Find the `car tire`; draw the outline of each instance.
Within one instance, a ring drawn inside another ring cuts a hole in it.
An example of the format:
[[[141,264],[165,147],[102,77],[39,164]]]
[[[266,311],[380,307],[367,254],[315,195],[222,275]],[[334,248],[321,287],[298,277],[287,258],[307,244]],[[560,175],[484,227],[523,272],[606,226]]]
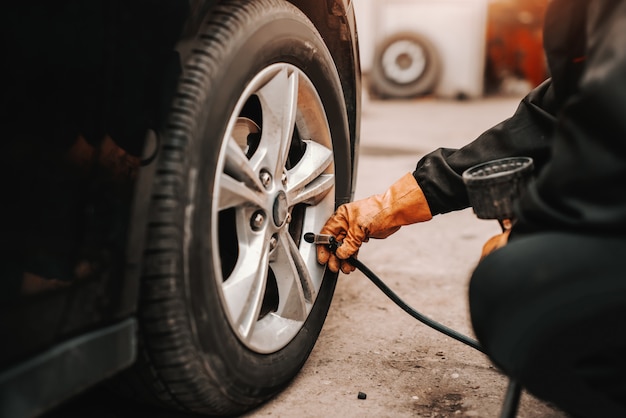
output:
[[[316,263],[315,247],[302,240],[304,233],[319,230],[335,208],[336,198],[349,195],[352,174],[347,112],[339,77],[332,58],[317,30],[302,12],[285,0],[223,1],[207,18],[179,84],[167,130],[163,135],[151,196],[139,307],[139,359],[127,377],[136,397],[184,411],[208,415],[234,415],[250,410],[282,390],[301,369],[317,340],[331,302],[337,276]]]
[[[383,40],[375,50],[373,63],[370,76],[370,84],[373,95],[383,98],[407,98],[424,95],[432,92],[441,76],[442,68],[438,51],[432,42],[425,36],[412,32],[400,32],[392,35]]]

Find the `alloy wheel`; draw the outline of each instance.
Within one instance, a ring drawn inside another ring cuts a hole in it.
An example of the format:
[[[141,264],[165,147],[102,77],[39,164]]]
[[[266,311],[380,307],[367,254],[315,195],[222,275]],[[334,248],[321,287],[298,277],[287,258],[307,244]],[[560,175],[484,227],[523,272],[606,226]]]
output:
[[[282,63],[269,66],[255,76],[241,95],[230,120],[223,143],[217,169],[221,174],[216,181],[212,220],[215,233],[211,254],[218,269],[215,274],[225,313],[233,330],[241,342],[255,352],[268,353],[277,351],[289,343],[301,329],[313,305],[324,275],[324,268],[317,263],[315,248],[301,239],[305,232],[319,230],[334,209],[334,161],[330,131],[322,103],[315,87],[303,72],[291,64]]]

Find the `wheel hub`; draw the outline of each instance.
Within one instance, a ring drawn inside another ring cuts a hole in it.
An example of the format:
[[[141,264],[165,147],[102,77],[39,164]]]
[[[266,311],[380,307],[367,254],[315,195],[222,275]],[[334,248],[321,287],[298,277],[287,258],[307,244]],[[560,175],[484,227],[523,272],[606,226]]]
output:
[[[273,208],[273,219],[276,227],[280,227],[284,225],[287,220],[289,212],[287,198],[285,192],[281,190],[277,195],[274,201]]]

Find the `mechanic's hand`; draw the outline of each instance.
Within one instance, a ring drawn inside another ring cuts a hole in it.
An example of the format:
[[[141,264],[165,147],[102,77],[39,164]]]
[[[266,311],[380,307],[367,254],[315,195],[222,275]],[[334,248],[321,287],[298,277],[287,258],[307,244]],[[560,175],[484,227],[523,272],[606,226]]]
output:
[[[341,269],[346,275],[356,269],[346,261],[350,257],[356,255],[361,244],[372,238],[383,239],[394,233],[402,226],[430,220],[432,216],[429,206],[419,185],[411,173],[407,173],[390,187],[385,193],[340,206],[319,233],[332,235],[343,244],[336,250],[336,254],[332,254],[326,245],[317,245],[317,255],[319,263],[328,265],[329,269],[335,273]]]
[[[494,236],[489,239],[483,246],[481,257],[481,260],[494,251],[505,246],[508,242],[508,240],[511,230],[509,229],[502,233]]]

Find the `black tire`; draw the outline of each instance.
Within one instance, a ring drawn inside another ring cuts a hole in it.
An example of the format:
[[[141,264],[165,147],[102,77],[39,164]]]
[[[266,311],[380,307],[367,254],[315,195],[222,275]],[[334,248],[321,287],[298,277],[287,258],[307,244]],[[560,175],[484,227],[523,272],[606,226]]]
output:
[[[370,85],[373,95],[383,98],[406,98],[424,95],[432,92],[441,76],[442,66],[438,51],[431,41],[425,36],[412,32],[400,32],[392,35],[383,40],[376,48],[370,76]]]
[[[268,252],[294,266],[287,270],[287,276],[311,265],[313,247],[301,240],[305,227],[321,227],[320,221],[332,213],[337,197],[348,195],[352,176],[347,113],[339,77],[331,56],[313,24],[295,7],[283,0],[224,1],[210,14],[196,45],[190,62],[186,63],[158,160],[149,218],[140,303],[140,354],[133,372],[145,386],[136,389],[135,396],[180,410],[208,415],[240,414],[262,403],[284,388],[301,369],[316,341],[326,316],[335,286],[336,276],[320,268],[319,281],[292,278],[301,299],[311,303],[308,313],[280,313],[286,317],[292,315],[302,321],[286,339],[256,342],[251,330],[247,335],[233,310],[225,284],[232,276],[244,248],[232,238],[240,239],[240,214],[251,215],[249,235],[273,227],[270,242],[276,237],[281,253],[271,247]],[[270,177],[270,186],[263,190],[250,178],[235,178],[249,173],[230,164],[230,149],[236,136],[244,156],[252,162],[257,148],[264,146],[264,126],[271,123],[261,101],[248,98],[246,91],[275,69],[297,75],[298,86],[304,85],[312,102],[317,103],[310,87],[314,88],[324,109],[320,113],[327,122],[327,141],[309,137],[298,121],[315,115],[301,114],[299,86],[296,102],[295,134],[290,137],[288,161],[285,166],[284,192],[275,193],[273,209],[254,211],[249,202],[222,211],[222,196],[233,197],[225,191],[235,183],[266,197],[270,188],[283,189]],[[332,162],[321,168],[319,183],[334,176],[334,187],[311,200],[284,209],[290,194],[291,170],[307,150],[332,148]],[[279,316],[282,279],[270,259],[258,317],[251,317],[259,323],[270,315]],[[245,137],[234,133],[233,119],[236,127],[248,127]],[[312,223],[304,223],[308,212],[318,208]],[[256,212],[266,216],[256,224]],[[298,251],[307,255],[301,264]],[[318,289],[308,289],[306,285],[312,283]]]

